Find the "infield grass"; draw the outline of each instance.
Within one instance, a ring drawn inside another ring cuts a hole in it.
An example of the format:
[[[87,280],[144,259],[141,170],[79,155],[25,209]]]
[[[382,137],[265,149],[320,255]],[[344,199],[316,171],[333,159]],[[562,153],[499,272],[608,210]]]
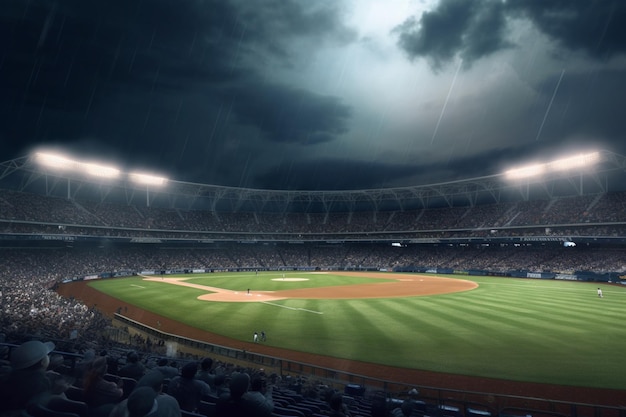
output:
[[[448,276],[477,282],[477,289],[456,293],[402,298],[337,300],[292,299],[260,303],[250,302],[242,303],[210,302],[198,300],[206,291],[154,281],[144,281],[137,277],[94,281],[91,286],[125,302],[204,330],[244,341],[252,341],[253,332],[265,331],[268,337],[266,344],[287,349],[392,366],[502,379],[588,387],[626,389],[626,361],[622,358],[626,345],[626,288],[622,286],[567,281]],[[378,279],[298,272],[287,272],[289,278],[305,278],[307,281],[280,281],[281,273],[264,272],[195,275],[187,282],[239,291],[263,291],[332,286],[376,281]],[[598,285],[603,289],[604,298],[599,298],[596,293]]]

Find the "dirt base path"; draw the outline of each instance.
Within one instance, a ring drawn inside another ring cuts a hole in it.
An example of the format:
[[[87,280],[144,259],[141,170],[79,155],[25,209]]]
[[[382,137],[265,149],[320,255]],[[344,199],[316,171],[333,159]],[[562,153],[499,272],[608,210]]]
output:
[[[89,306],[94,306],[111,317],[120,306],[124,306],[124,316],[153,327],[159,322],[162,331],[210,343],[343,371],[359,375],[406,384],[408,388],[416,385],[438,387],[466,391],[549,399],[560,401],[617,406],[626,406],[626,392],[621,390],[600,389],[562,386],[475,377],[385,366],[294,351],[229,338],[197,329],[125,303],[91,288],[85,281],[61,285],[58,290],[59,294],[83,300]],[[353,286],[282,291],[269,293],[263,292],[251,294],[201,286],[216,291],[208,295],[216,298],[202,298],[208,301],[234,302],[267,301],[270,297],[287,298],[324,298],[401,297],[461,291],[475,288],[475,284],[469,281],[435,277],[431,279],[409,275],[394,275],[390,282],[357,285]],[[351,275],[390,278],[389,274],[341,272],[345,275]],[[151,277],[150,280],[162,280],[172,284],[196,286],[177,279]],[[483,402],[490,403],[494,399],[487,395]],[[449,289],[458,286],[453,291]]]

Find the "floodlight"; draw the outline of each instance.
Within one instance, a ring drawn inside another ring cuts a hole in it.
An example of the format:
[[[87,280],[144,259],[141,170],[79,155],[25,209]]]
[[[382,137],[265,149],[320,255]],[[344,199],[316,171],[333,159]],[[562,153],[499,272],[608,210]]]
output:
[[[549,163],[549,169],[556,171],[562,171],[577,168],[582,168],[590,166],[596,163],[599,159],[599,153],[597,152],[586,154],[582,154],[553,161]]]
[[[150,174],[135,172],[129,174],[130,179],[135,182],[146,185],[161,186],[166,185],[167,179],[163,177],[155,176]]]
[[[98,177],[107,178],[115,178],[120,175],[120,171],[116,168],[109,166],[102,165],[94,163],[81,163],[80,166],[84,171],[90,175]]]
[[[521,179],[541,175],[545,172],[546,168],[545,164],[534,164],[536,165],[531,165],[506,171],[505,174],[506,178],[512,180]]]
[[[590,152],[592,153],[583,154],[550,161],[546,163],[540,163],[519,168],[509,170],[504,173],[506,180],[517,180],[540,175],[547,173],[565,171],[576,169],[581,169],[589,167],[600,161],[601,157],[599,152]]]
[[[119,176],[120,172],[117,168],[94,163],[83,162],[75,160],[60,154],[41,152],[35,152],[35,158],[36,162],[51,168],[76,171],[89,174],[89,175],[106,178],[115,178]]]
[[[59,169],[75,169],[77,165],[77,162],[62,155],[43,152],[35,152],[35,158],[36,162],[48,167]]]

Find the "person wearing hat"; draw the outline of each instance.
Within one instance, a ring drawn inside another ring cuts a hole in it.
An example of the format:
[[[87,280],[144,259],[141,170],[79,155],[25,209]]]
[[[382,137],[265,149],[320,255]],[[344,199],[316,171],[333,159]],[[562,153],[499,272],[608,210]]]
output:
[[[49,364],[49,354],[53,351],[55,346],[52,342],[44,342],[33,340],[21,344],[10,352],[10,359],[11,370],[3,386],[0,390],[0,410],[6,410],[23,409],[31,403],[44,403],[51,394],[51,384],[46,375],[46,370]]]
[[[211,391],[210,387],[205,382],[195,378],[198,368],[198,361],[193,361],[183,366],[180,375],[172,378],[168,386],[168,394],[172,396],[177,400],[181,410],[193,412],[197,411],[200,402],[204,396],[208,396]]]

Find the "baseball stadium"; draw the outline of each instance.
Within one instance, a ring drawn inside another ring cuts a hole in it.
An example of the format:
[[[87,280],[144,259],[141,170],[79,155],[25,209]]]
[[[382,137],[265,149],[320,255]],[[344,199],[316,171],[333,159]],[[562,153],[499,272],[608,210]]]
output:
[[[284,382],[284,393],[298,392],[296,403],[282,403],[273,414],[311,417],[330,415],[305,394],[321,386],[341,391],[355,416],[371,416],[373,397],[394,405],[410,397],[423,407],[411,415],[456,417],[523,416],[624,416],[626,403],[626,361],[622,358],[626,339],[626,193],[621,189],[626,158],[605,151],[567,160],[571,167],[538,177],[499,175],[404,188],[332,191],[289,191],[247,189],[181,182],[163,178],[143,178],[143,183],[91,175],[84,163],[41,152],[3,163],[0,184],[2,342],[5,363],[25,340],[53,341],[59,361],[58,371],[71,377],[88,352],[104,352],[125,362],[127,351],[139,352],[147,368],[163,357],[178,365],[208,357],[230,369],[261,369]],[[185,415],[212,416],[208,408]],[[594,168],[576,164],[593,159]]]

